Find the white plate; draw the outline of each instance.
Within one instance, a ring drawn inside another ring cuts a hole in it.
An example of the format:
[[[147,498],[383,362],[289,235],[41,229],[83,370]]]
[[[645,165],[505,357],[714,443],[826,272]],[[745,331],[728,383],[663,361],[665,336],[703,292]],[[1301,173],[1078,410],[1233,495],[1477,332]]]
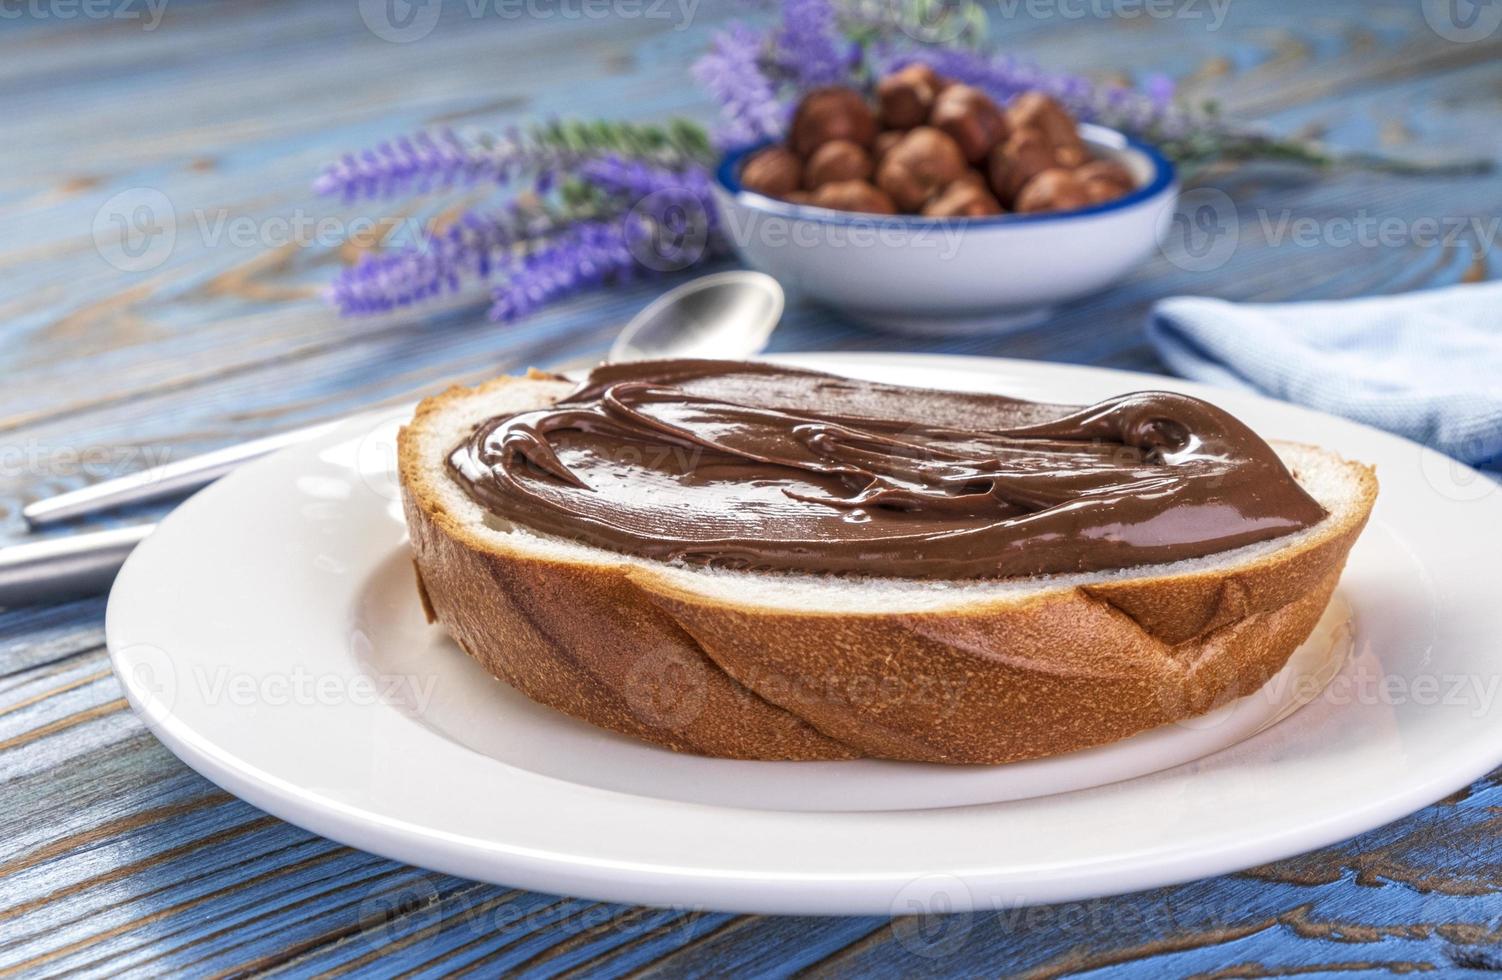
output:
[[[952,768],[872,762],[803,764],[727,762],[676,755],[590,728],[530,703],[483,673],[421,619],[411,585],[392,467],[391,435],[401,416],[361,419],[239,471],[184,503],[131,557],[113,589],[107,617],[108,645],[131,702],[163,742],[200,773],[269,812],[350,845],[434,869],[497,883],[608,900],[761,912],[858,914],[1017,906],[1123,892],[1235,870],[1334,842],[1412,811],[1473,780],[1502,761],[1496,552],[1502,492],[1475,472],[1396,437],[1288,405],[1157,377],[1042,363],[915,355],[799,355],[792,362],[888,381],[1082,402],[1150,386],[1210,396],[1268,436],[1317,442],[1377,465],[1383,493],[1323,624],[1286,671],[1261,691],[1200,720],[1059,759],[1004,767]]]

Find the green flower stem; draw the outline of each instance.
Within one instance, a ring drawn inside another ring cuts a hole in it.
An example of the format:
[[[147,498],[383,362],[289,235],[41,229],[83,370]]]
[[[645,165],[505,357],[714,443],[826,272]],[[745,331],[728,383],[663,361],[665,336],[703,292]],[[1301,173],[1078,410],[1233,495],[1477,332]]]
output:
[[[530,126],[525,135],[539,146],[579,155],[616,155],[630,159],[648,160],[660,163],[709,163],[713,158],[713,150],[705,128],[689,120],[675,118],[662,125],[600,120],[560,120]]]

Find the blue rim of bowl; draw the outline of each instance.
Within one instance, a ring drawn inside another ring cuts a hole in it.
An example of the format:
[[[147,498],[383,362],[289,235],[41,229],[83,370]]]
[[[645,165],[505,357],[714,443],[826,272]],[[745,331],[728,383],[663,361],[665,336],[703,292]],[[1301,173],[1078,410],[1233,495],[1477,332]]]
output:
[[[1136,140],[1116,130],[1092,124],[1080,124],[1081,135],[1089,142],[1104,144],[1115,149],[1131,149],[1145,156],[1153,167],[1153,176],[1146,184],[1122,197],[1076,210],[1027,214],[1010,213],[980,218],[930,217],[919,215],[883,215],[845,211],[786,202],[744,189],[739,180],[740,166],[748,156],[777,142],[768,140],[727,151],[716,169],[716,181],[723,190],[761,210],[794,219],[836,224],[886,225],[904,227],[945,227],[957,224],[980,227],[1008,226],[1059,222],[1100,215],[1127,208],[1159,196],[1176,182],[1176,166],[1153,146]]]

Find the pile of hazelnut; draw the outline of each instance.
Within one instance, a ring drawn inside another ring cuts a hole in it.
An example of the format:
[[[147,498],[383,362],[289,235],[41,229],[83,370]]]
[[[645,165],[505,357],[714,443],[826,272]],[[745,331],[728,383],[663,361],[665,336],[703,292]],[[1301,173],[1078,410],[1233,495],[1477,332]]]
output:
[[[797,107],[787,144],[765,148],[746,160],[740,178],[745,189],[790,202],[871,214],[919,214],[932,217],[966,217],[1071,210],[1121,197],[1135,186],[1131,174],[1117,161],[1091,158],[1068,111],[1044,92],[1030,91],[1017,96],[1004,110],[978,89],[940,77],[926,65],[912,64],[880,80],[876,90],[879,106],[875,112],[859,91],[841,86],[812,90]]]

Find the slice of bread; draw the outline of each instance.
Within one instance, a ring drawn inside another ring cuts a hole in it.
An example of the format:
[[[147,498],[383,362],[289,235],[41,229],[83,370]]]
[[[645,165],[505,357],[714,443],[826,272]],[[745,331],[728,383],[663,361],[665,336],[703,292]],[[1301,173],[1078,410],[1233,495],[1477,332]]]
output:
[[[1376,498],[1373,470],[1309,445],[1274,444],[1293,474],[1330,515],[1312,529],[1205,558],[1117,571],[1006,580],[935,581],[713,570],[652,561],[536,533],[498,518],[473,501],[446,471],[447,455],[484,419],[548,405],[570,392],[572,384],[536,374],[452,390],[424,401],[399,439],[400,479],[423,607],[487,670],[537,701],[598,726],[681,751],[741,759],[806,760],[866,757],[949,763],[999,763],[1051,755],[1112,741],[1200,713],[1257,689],[1277,672],[1318,621]]]

